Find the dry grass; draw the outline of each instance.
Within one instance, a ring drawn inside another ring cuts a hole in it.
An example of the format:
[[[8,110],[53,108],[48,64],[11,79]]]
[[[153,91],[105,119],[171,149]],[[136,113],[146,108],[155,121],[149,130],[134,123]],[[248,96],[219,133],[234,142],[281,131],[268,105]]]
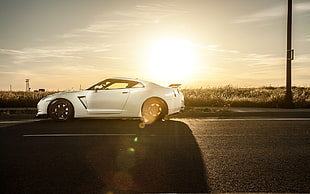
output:
[[[55,92],[24,92],[20,91],[16,92],[2,91],[0,91],[0,107],[36,107],[36,106],[40,99]]]
[[[191,106],[202,107],[206,106],[211,107],[262,107],[275,108],[279,107],[283,104],[285,93],[285,88],[281,87],[272,87],[250,88],[238,88],[228,85],[228,86],[212,88],[186,89],[182,90],[184,94],[185,98],[185,102],[186,106]],[[14,92],[0,91],[0,107],[35,107],[39,100],[44,97],[55,92]],[[310,88],[300,87],[293,87],[293,100],[296,108],[310,108]]]
[[[284,102],[285,92],[285,87],[272,87],[250,88],[236,88],[229,85],[224,87],[211,88],[189,89],[182,89],[185,97],[185,102],[187,106],[191,106],[228,107],[260,107],[277,108],[282,106]],[[299,87],[295,87],[292,89],[293,95],[293,100],[295,107],[302,108],[310,108],[310,88]]]

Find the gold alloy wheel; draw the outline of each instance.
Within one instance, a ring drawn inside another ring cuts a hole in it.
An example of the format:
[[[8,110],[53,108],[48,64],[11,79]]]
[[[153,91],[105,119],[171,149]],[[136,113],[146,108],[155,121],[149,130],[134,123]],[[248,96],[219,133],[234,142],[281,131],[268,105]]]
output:
[[[158,120],[163,119],[167,113],[167,110],[166,105],[161,99],[155,98],[150,98],[152,99],[148,99],[143,105],[142,110],[142,120],[144,124],[149,124],[153,123]]]

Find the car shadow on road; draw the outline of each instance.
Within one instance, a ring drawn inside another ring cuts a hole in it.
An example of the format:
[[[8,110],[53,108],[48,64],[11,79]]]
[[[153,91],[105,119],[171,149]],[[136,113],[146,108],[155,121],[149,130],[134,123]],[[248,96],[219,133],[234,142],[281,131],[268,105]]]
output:
[[[200,149],[189,127],[184,122],[174,121],[157,122],[141,130],[138,126],[139,122],[131,120],[77,120],[67,123],[56,123],[49,120],[20,124],[1,129],[1,146],[0,150],[1,158],[7,158],[0,162],[1,172],[2,193],[102,193],[122,191],[145,192],[210,192],[207,181],[206,172]]]

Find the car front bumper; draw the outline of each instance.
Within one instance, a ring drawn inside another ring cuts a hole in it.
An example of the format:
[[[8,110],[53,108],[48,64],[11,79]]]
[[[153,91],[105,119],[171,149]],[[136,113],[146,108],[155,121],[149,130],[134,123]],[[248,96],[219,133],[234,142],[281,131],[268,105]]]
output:
[[[36,117],[37,118],[46,118],[48,117],[48,113],[47,111],[50,100],[40,100],[37,105],[37,109],[38,111]]]
[[[35,117],[36,119],[47,118],[48,118],[48,114],[37,114]]]

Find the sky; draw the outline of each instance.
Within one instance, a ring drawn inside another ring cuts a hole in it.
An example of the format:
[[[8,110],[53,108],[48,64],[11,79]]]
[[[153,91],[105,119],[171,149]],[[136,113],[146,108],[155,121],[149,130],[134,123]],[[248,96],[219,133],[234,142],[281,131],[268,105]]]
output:
[[[25,79],[30,79],[30,86],[32,90],[43,88],[49,90],[76,90],[80,88],[86,88],[104,79],[112,77],[126,77],[147,80],[164,85],[175,83],[182,83],[184,88],[216,87],[228,85],[239,87],[285,86],[286,54],[287,0],[116,0],[110,1],[94,0],[0,0],[0,90],[25,90]],[[293,0],[293,40],[292,44],[295,51],[295,58],[292,63],[292,85],[310,87],[310,0]]]

